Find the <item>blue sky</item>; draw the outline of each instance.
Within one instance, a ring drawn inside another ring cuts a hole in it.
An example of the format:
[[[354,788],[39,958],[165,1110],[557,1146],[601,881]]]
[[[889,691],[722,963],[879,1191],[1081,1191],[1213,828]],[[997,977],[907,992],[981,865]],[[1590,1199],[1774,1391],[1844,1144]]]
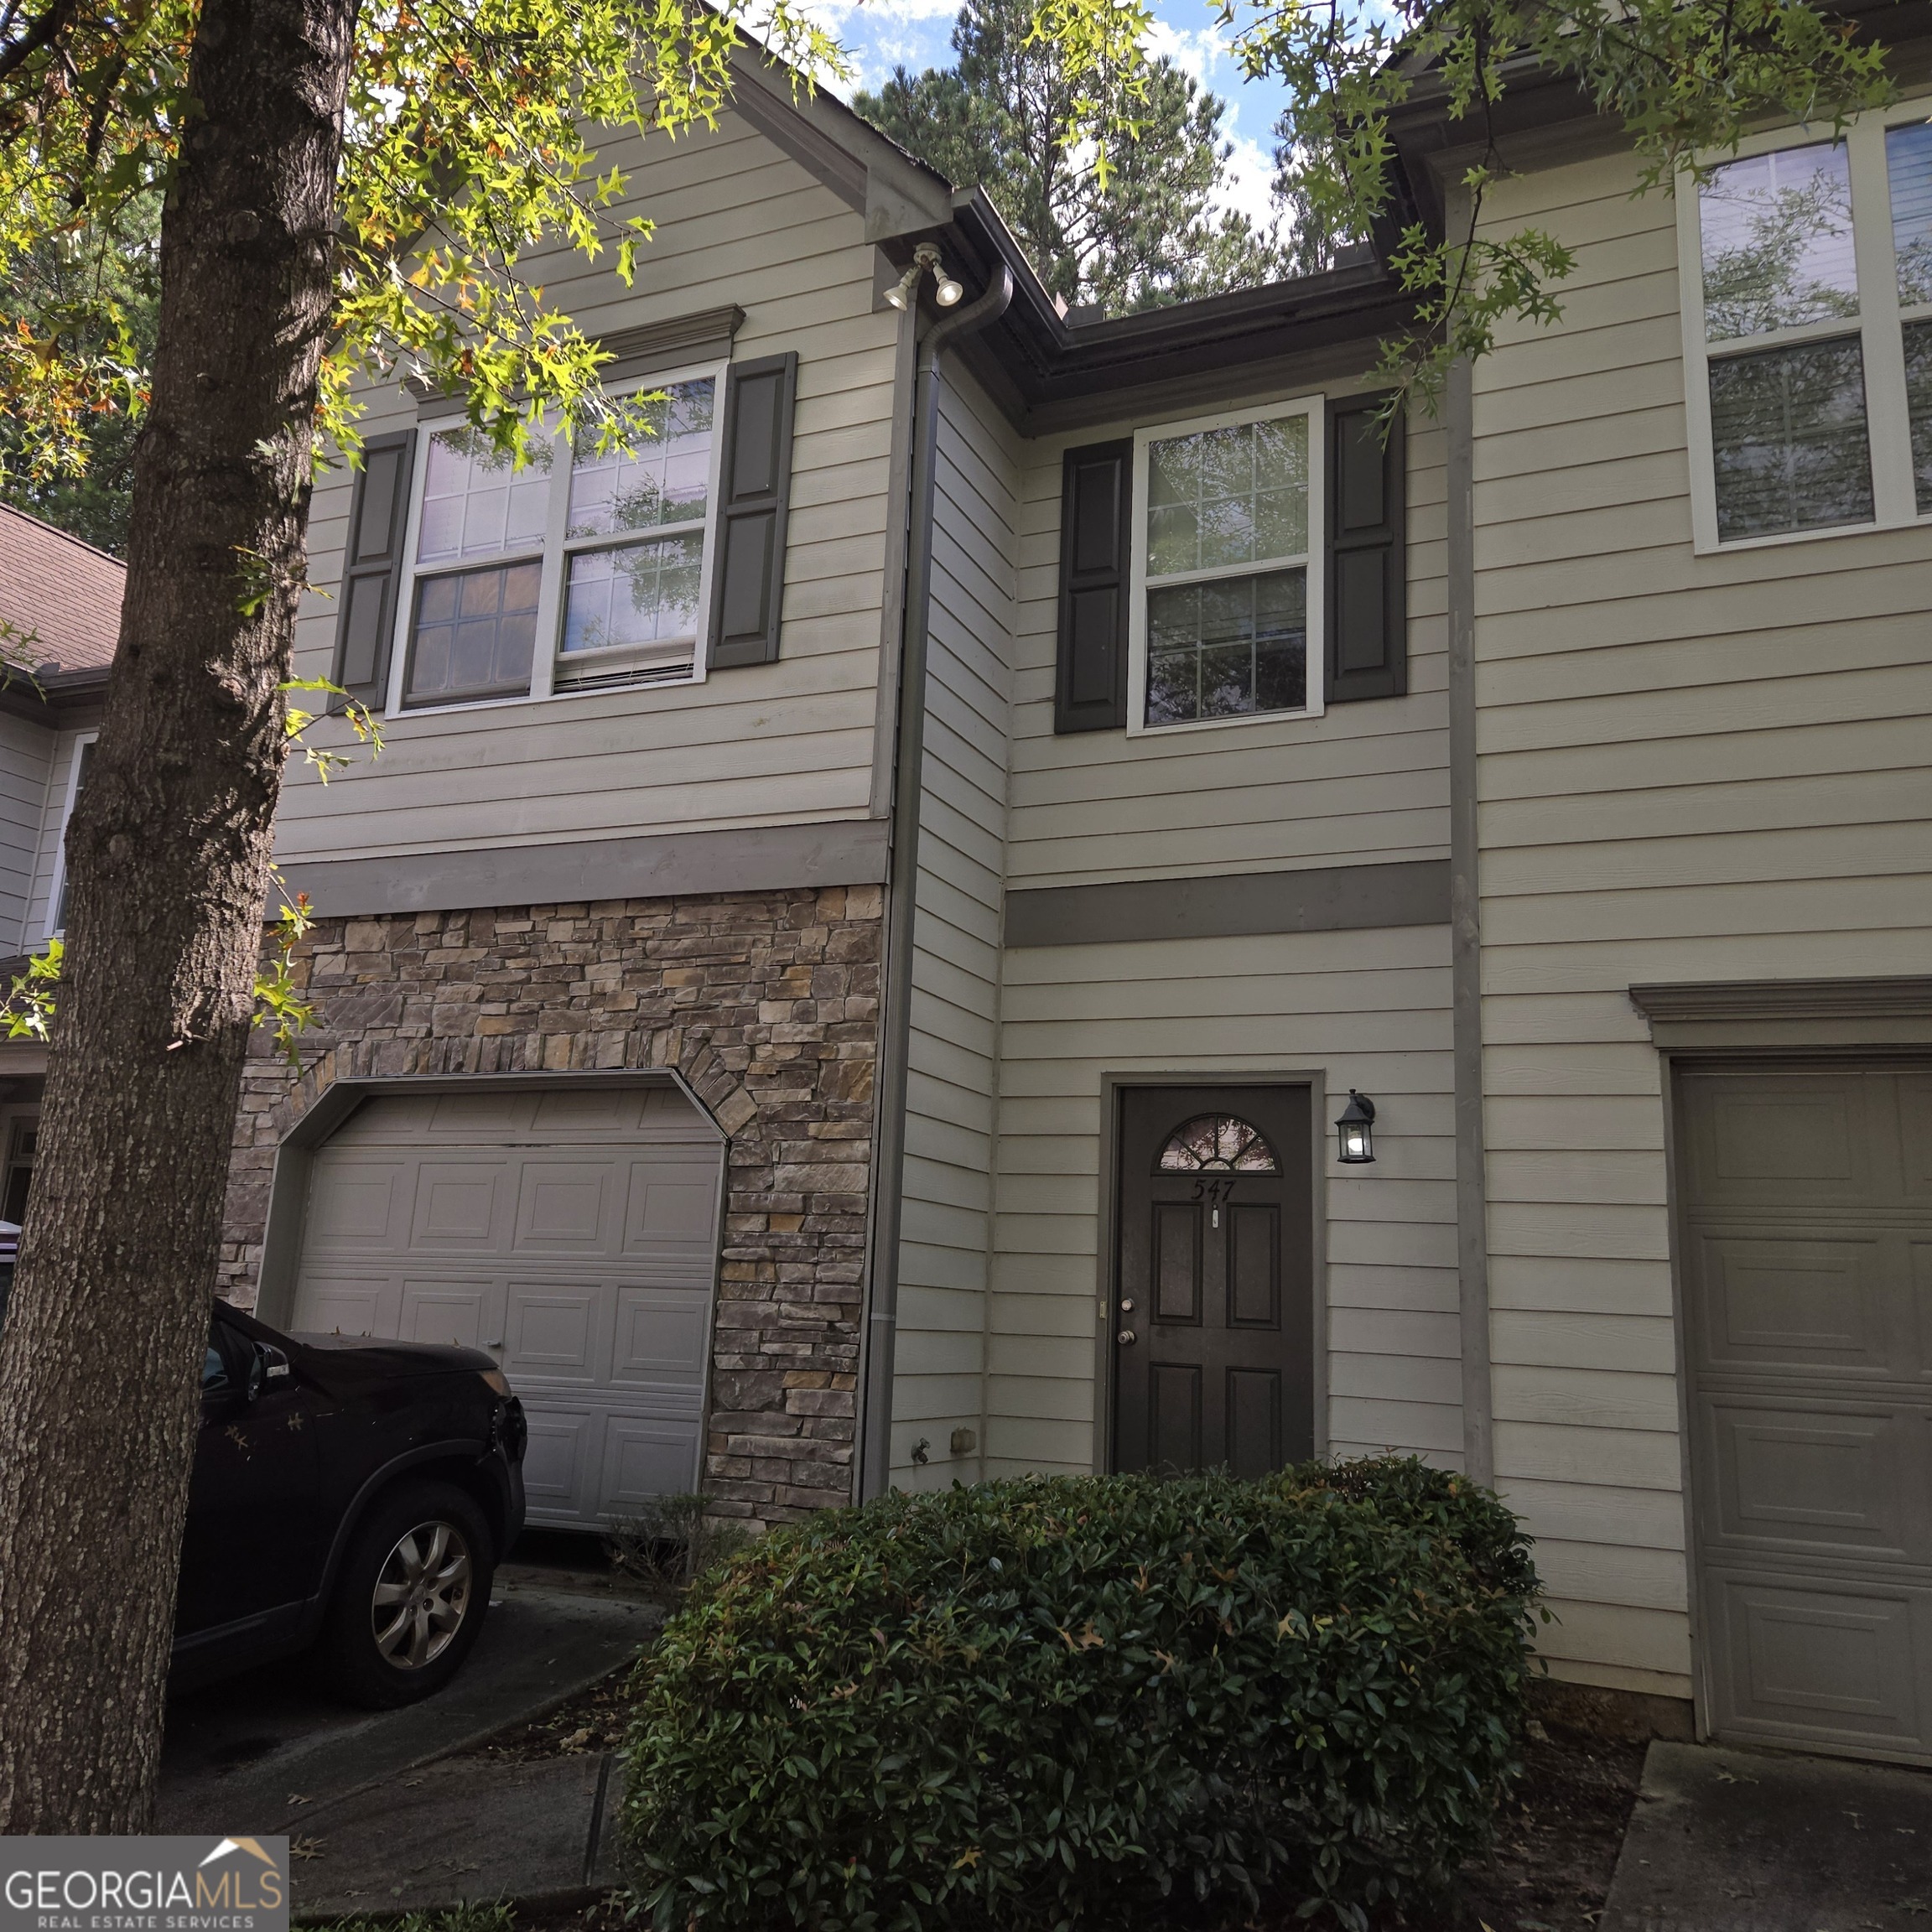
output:
[[[1203,0],[1152,0],[1156,24],[1150,45],[1155,52],[1169,55],[1204,86],[1228,102],[1223,130],[1235,148],[1224,185],[1223,200],[1267,224],[1272,166],[1270,130],[1285,98],[1278,83],[1247,84],[1228,52],[1213,8]],[[901,63],[914,70],[951,64],[950,35],[960,0],[814,0],[810,9],[845,47],[860,86],[874,89]]]

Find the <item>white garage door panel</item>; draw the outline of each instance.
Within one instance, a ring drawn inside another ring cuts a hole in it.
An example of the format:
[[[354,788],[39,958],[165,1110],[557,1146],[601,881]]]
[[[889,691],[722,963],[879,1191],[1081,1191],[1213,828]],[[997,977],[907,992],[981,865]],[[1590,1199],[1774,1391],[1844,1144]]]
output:
[[[345,1156],[315,1175],[311,1188],[307,1224],[310,1241],[319,1246],[394,1249],[405,1241],[413,1187],[413,1172],[405,1162],[394,1159]]]
[[[682,1096],[664,1089],[387,1097],[367,1103],[315,1156],[293,1327],[465,1344],[494,1353],[524,1402],[532,1430],[525,1482],[533,1521],[590,1524],[656,1494],[690,1490],[697,1481],[716,1259],[722,1144]]]
[[[603,1491],[613,1512],[634,1510],[656,1498],[678,1490],[682,1472],[694,1466],[698,1448],[699,1423],[632,1419],[613,1415],[605,1422]]]
[[[686,1389],[702,1374],[705,1337],[709,1324],[709,1297],[700,1294],[626,1290],[620,1293],[613,1378],[626,1382],[666,1383]]]
[[[576,1520],[580,1513],[580,1498],[588,1492],[591,1443],[600,1419],[586,1414],[527,1407],[529,1436],[524,1467],[527,1508],[532,1519]]]
[[[309,1332],[350,1337],[399,1334],[400,1284],[371,1276],[304,1272],[299,1282],[296,1296],[297,1320],[290,1325]]]
[[[409,1248],[413,1254],[445,1252],[494,1254],[501,1251],[509,1166],[502,1161],[423,1161],[418,1165]]]
[[[634,1161],[631,1171],[630,1210],[624,1239],[627,1252],[667,1244],[685,1244],[694,1249],[708,1249],[712,1235],[715,1199],[715,1173],[700,1162],[661,1158]]]
[[[521,1171],[515,1247],[517,1253],[600,1255],[610,1251],[612,1207],[615,1192],[615,1165],[607,1158],[607,1150],[586,1147],[572,1158],[561,1151],[558,1158],[525,1160]]]
[[[508,1332],[505,1346],[505,1368],[518,1386],[535,1386],[560,1380],[588,1385],[609,1379],[610,1351],[604,1344],[611,1325],[607,1315],[615,1301],[615,1285],[603,1283],[541,1285],[517,1281],[510,1286]]]
[[[399,1333],[402,1338],[421,1342],[446,1343],[469,1348],[484,1348],[498,1331],[490,1322],[490,1305],[493,1299],[490,1283],[454,1285],[406,1280],[402,1289]]]

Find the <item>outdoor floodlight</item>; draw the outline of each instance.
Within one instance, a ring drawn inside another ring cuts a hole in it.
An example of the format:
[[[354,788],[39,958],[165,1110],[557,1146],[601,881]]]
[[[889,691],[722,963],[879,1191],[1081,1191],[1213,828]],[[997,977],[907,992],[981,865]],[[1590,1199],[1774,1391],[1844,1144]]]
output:
[[[915,251],[913,262],[885,297],[890,306],[904,312],[915,304],[919,278],[929,269],[935,280],[935,299],[941,307],[957,305],[965,293],[962,283],[943,268],[937,247],[930,242],[920,244]]]

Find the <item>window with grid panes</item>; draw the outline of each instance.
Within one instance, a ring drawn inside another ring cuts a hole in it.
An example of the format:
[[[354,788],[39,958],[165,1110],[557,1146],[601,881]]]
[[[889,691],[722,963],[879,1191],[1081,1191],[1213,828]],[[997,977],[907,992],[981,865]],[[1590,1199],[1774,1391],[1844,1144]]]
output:
[[[1130,615],[1132,730],[1146,730],[1320,709],[1320,664],[1308,641],[1318,636],[1319,572],[1311,567],[1320,549],[1319,399],[1145,430],[1136,439],[1134,605]]]
[[[1840,138],[1767,138],[1680,188],[1686,351],[1699,548],[1711,548],[1909,522],[1932,513],[1932,128],[1924,104],[1858,121]]]
[[[425,437],[400,673],[402,704],[413,709],[690,678],[694,673],[705,590],[718,450],[714,426],[721,377],[715,371],[662,383],[645,411],[650,433],[617,449],[599,451],[595,433],[539,438],[521,468],[467,426],[433,431]]]

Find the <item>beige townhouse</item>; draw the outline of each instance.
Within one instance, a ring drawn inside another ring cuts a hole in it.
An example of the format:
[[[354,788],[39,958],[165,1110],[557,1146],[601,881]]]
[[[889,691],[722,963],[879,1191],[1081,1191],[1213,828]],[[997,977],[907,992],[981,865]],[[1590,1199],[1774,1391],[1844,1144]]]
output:
[[[657,231],[633,288],[558,259],[613,386],[657,396],[657,434],[617,457],[553,439],[516,471],[470,439],[449,400],[399,383],[369,392],[367,463],[319,488],[301,667],[348,684],[382,716],[386,749],[326,785],[292,770],[278,851],[320,917],[304,968],[321,1015],[299,1079],[264,1054],[239,1120],[226,1273],[232,1293],[288,1327],[469,1341],[495,1352],[530,1410],[532,1519],[584,1529],[671,1490],[762,1523],[898,1483],[1408,1450],[1494,1483],[1537,1536],[1554,1674],[1713,1735],[1932,1762],[1932,97],[1832,130],[1768,129],[1679,194],[1640,196],[1628,148],[1561,87],[1514,90],[1486,223],[1543,226],[1577,252],[1557,325],[1511,335],[1427,414],[1385,416],[1368,374],[1404,302],[1372,249],[1305,279],[1099,323],[1060,314],[983,196],[957,193],[840,107],[747,60],[717,131],[622,156]],[[1398,130],[1405,194],[1445,223],[1467,155],[1422,86]]]

